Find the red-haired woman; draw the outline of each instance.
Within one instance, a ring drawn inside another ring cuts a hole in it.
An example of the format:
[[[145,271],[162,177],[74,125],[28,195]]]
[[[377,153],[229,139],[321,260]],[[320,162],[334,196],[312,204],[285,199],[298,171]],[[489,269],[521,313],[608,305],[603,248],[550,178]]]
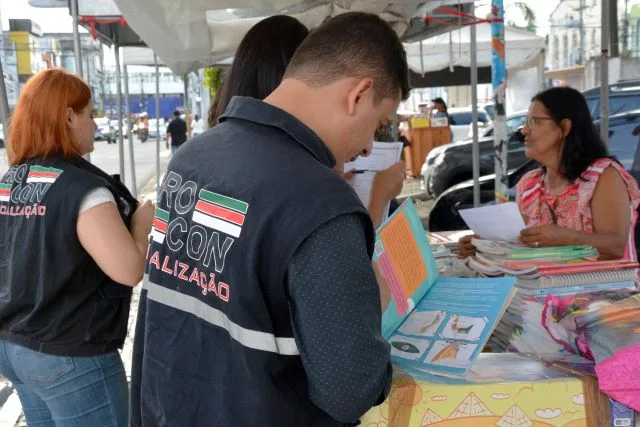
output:
[[[128,426],[128,388],[123,365],[118,353],[126,334],[131,290],[142,278],[147,241],[154,210],[149,202],[140,206],[125,187],[80,157],[92,150],[96,126],[92,117],[93,106],[90,88],[78,77],[59,69],[50,69],[33,76],[24,86],[11,121],[11,133],[8,143],[9,170],[0,181],[0,372],[12,382],[19,395],[29,425],[82,426]]]

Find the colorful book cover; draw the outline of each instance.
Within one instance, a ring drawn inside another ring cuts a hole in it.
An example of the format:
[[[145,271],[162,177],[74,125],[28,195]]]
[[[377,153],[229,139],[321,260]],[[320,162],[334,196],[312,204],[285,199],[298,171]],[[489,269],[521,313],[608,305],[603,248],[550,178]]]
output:
[[[409,198],[379,230],[373,259],[390,288],[391,300],[383,316],[382,328],[383,336],[390,341],[392,357],[395,362],[446,375],[463,376],[471,364],[479,355],[514,294],[516,278],[511,277],[484,279],[440,278],[425,232],[412,202]]]
[[[428,291],[438,278],[438,271],[435,259],[432,254],[428,239],[414,205],[411,199],[407,199],[379,229],[376,240],[373,261],[386,281],[391,294],[391,299],[382,319],[382,333],[385,338],[389,338],[410,312]]]

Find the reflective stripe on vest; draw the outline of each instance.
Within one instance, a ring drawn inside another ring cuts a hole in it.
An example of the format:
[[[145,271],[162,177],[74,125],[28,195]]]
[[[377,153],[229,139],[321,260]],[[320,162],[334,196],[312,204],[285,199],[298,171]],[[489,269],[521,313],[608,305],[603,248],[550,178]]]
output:
[[[245,347],[275,353],[282,355],[294,356],[299,354],[294,338],[277,337],[272,334],[244,328],[233,322],[222,312],[193,297],[163,287],[150,281],[145,273],[143,288],[148,291],[147,298],[156,302],[193,315],[213,325],[227,330],[232,338]]]

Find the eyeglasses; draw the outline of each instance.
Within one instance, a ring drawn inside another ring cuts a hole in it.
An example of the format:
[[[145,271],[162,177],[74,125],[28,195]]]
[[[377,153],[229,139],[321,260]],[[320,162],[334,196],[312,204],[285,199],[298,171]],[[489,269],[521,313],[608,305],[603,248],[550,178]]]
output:
[[[554,119],[549,117],[539,117],[529,116],[531,117],[527,117],[525,124],[530,128],[534,128],[538,126],[540,124],[545,121],[554,121]]]

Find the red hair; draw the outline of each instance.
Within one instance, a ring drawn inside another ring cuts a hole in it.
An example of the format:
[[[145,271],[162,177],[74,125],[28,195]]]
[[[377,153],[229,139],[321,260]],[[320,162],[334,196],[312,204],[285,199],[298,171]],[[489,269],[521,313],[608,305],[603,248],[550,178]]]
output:
[[[67,109],[71,108],[74,112],[79,113],[90,103],[92,96],[90,88],[81,78],[64,70],[55,68],[39,72],[27,81],[22,90],[10,123],[10,134],[7,147],[9,161],[11,165],[20,164],[31,158],[58,155],[68,158],[81,155],[72,138],[68,123],[68,116]]]

